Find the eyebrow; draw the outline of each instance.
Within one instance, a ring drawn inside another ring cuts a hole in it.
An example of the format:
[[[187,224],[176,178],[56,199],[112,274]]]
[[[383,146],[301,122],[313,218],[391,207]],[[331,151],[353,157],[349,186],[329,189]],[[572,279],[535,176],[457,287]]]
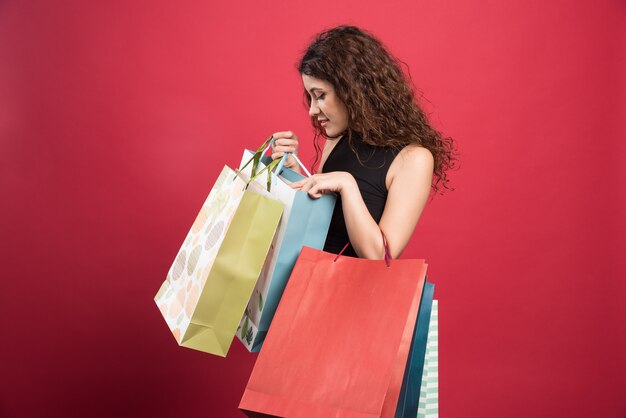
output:
[[[316,91],[323,91],[323,89],[318,87],[314,87],[309,91],[312,93],[314,93]]]

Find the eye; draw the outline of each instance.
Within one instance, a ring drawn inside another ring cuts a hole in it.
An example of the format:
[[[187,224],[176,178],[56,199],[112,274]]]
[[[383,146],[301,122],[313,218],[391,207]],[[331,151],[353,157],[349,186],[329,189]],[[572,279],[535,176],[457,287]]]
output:
[[[323,100],[325,97],[325,93],[324,93],[320,94],[321,95],[315,97],[316,100]]]

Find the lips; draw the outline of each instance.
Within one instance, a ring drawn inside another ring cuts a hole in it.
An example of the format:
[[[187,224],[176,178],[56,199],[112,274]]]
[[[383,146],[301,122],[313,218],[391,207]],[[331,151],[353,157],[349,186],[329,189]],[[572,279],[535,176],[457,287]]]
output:
[[[326,126],[326,124],[330,121],[327,119],[318,119],[318,120],[320,123],[322,127]]]

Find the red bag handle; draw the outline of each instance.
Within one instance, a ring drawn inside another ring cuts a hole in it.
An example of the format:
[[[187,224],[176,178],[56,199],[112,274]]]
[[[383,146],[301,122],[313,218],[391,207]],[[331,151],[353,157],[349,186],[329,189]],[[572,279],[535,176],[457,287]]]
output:
[[[383,232],[379,227],[381,234],[383,242],[384,250],[385,250],[384,259],[387,266],[388,267],[390,267],[390,262],[392,259],[387,239]],[[338,254],[334,260],[336,262],[339,257],[340,257],[350,244],[350,242],[348,242]]]

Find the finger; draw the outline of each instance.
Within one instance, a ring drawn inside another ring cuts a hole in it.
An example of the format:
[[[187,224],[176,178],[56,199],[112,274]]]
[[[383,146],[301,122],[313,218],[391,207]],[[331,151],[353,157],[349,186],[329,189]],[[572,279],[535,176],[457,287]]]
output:
[[[275,146],[276,145],[289,146],[296,146],[298,145],[298,141],[293,139],[282,138],[274,141]]]
[[[295,158],[291,155],[287,158],[287,161],[285,165],[289,168],[293,167],[298,165],[298,164]]]
[[[271,155],[271,159],[274,160],[280,158],[282,158],[285,153],[286,152],[273,152]]]
[[[299,181],[291,183],[290,186],[293,188],[301,188],[302,186],[306,181],[306,179],[304,179]]]
[[[294,165],[294,160],[293,160],[290,155],[289,157],[285,158],[283,166],[284,168],[288,168],[291,169]]]
[[[274,140],[272,143],[272,150],[273,150],[279,147],[291,147],[294,145],[290,140],[286,139],[281,139],[277,140]]]
[[[322,193],[319,190],[319,186],[315,185],[308,190],[308,195],[316,199],[320,197],[321,197]]]
[[[296,151],[295,147],[291,146],[278,145],[272,150],[275,152],[280,152],[284,153],[288,152],[292,152],[292,153]]]
[[[304,183],[301,187],[301,191],[306,192],[308,192],[315,184],[314,185],[315,180],[313,179],[314,178],[304,179]]]
[[[305,192],[311,187],[309,178],[306,178],[299,181],[293,183],[291,184],[296,184],[296,187],[301,191]]]
[[[276,132],[272,134],[272,135],[276,141],[276,139],[287,138],[293,138],[294,134],[293,131],[283,131],[281,132]]]
[[[280,141],[282,142],[277,142],[275,143],[275,147],[284,147],[295,148],[295,146],[296,144],[292,142],[284,142]]]

